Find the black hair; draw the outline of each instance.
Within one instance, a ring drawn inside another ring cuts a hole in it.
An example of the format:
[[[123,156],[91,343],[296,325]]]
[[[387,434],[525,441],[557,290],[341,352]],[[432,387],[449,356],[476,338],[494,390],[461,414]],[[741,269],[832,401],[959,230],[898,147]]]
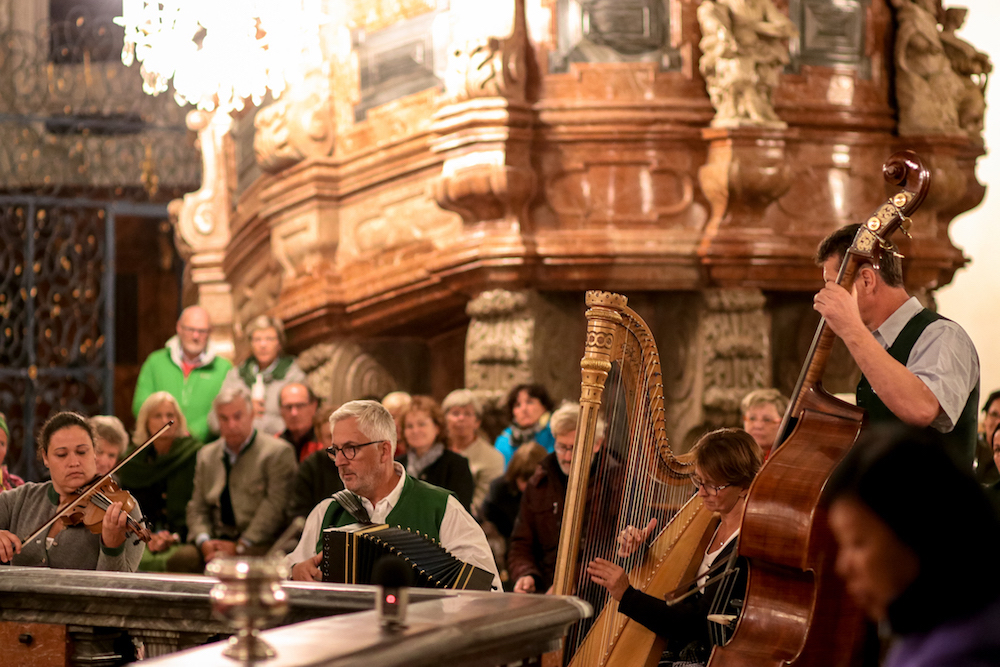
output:
[[[547,412],[551,412],[554,406],[551,398],[548,392],[542,385],[534,383],[523,383],[517,385],[511,389],[507,396],[506,405],[507,413],[509,418],[513,420],[513,410],[521,391],[526,391],[529,397],[537,399],[545,408]]]
[[[1000,520],[991,502],[969,471],[959,467],[947,452],[943,438],[936,431],[893,424],[880,424],[866,430],[833,473],[822,498],[828,506],[842,499],[853,499],[868,507],[916,556],[920,564],[918,577],[889,607],[889,619],[894,631],[899,633],[924,632],[942,623],[976,612],[1000,596],[1000,570],[988,566],[979,572],[974,585],[966,585],[958,581],[972,559],[1000,553]]]
[[[85,416],[75,412],[66,411],[56,413],[47,420],[40,431],[37,442],[38,446],[37,456],[41,462],[43,453],[47,455],[52,436],[58,431],[70,427],[78,427],[84,430],[90,439],[92,446],[95,439],[94,431]]]
[[[985,401],[982,407],[982,412],[986,413],[992,403],[1000,399],[1000,389],[992,391]]]
[[[829,235],[822,241],[816,251],[815,262],[820,266],[832,257],[844,258],[852,244],[861,224],[851,224],[840,228]],[[884,282],[891,287],[903,287],[902,268],[897,246],[890,241],[885,240],[886,248],[879,253],[878,261],[879,267],[878,272]]]

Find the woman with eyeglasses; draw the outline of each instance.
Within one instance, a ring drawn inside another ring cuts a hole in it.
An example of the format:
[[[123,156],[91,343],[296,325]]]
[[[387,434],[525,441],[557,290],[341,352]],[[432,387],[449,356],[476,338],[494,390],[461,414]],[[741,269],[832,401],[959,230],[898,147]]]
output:
[[[691,479],[706,508],[719,516],[719,524],[704,554],[691,588],[697,591],[685,600],[668,607],[666,601],[637,590],[630,585],[628,575],[621,566],[599,557],[588,564],[587,571],[592,581],[604,587],[619,603],[619,611],[640,623],[667,641],[666,661],[706,663],[714,645],[728,640],[736,622],[722,625],[708,619],[710,613],[736,618],[740,610],[734,601],[742,600],[746,586],[746,564],[738,558],[735,574],[708,584],[711,566],[727,562],[735,551],[749,487],[763,463],[761,449],[747,432],[737,428],[723,428],[704,435],[693,448],[695,472]],[[619,556],[627,557],[638,547],[639,541],[648,539],[656,525],[654,520],[643,529],[627,528],[619,538]],[[724,587],[730,590],[729,598],[716,605],[716,594]]]
[[[746,395],[741,402],[740,407],[744,429],[752,436],[761,449],[766,460],[777,437],[783,415],[787,408],[789,400],[776,389],[767,388],[755,390]]]

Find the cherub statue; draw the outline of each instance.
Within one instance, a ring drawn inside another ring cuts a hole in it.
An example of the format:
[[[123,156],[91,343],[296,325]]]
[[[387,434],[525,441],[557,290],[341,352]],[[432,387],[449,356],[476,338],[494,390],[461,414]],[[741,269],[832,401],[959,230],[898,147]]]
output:
[[[974,46],[957,36],[956,32],[964,24],[968,11],[965,7],[949,7],[944,12],[944,18],[940,36],[945,53],[950,61],[953,69],[962,78],[963,92],[957,101],[958,123],[970,136],[981,136],[986,106],[985,95],[989,75],[992,70],[992,64],[988,55],[977,50]]]
[[[896,10],[897,25],[895,51],[896,77],[896,95],[899,112],[899,135],[932,134],[960,134],[962,130],[959,124],[958,103],[964,89],[963,82],[953,69],[944,47],[938,27],[938,16],[941,8],[938,0],[890,0]]]
[[[783,128],[787,125],[777,117],[773,107],[773,91],[777,85],[782,68],[789,62],[788,40],[798,35],[795,25],[769,0],[702,0],[697,13],[702,35],[699,46],[703,54],[699,63],[700,70],[706,81],[711,100],[716,113],[711,125],[718,127],[759,126]]]

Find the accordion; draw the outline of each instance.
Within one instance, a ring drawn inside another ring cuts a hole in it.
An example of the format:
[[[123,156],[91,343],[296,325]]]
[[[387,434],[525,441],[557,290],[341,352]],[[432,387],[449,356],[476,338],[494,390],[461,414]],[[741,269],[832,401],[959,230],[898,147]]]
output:
[[[363,584],[370,584],[375,563],[387,556],[397,558],[412,569],[415,587],[475,590],[491,590],[494,577],[492,573],[457,559],[433,539],[401,527],[393,527],[383,524],[368,525],[354,533],[332,528],[323,531],[323,555],[321,569],[324,582]]]

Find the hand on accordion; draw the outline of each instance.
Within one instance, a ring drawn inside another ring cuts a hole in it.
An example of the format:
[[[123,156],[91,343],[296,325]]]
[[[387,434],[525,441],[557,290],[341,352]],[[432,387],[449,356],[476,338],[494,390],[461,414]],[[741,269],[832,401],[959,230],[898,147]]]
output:
[[[292,572],[291,579],[298,581],[322,581],[322,573],[320,569],[320,565],[324,554],[320,553],[313,557],[296,564],[292,568]]]
[[[626,558],[630,556],[643,544],[647,541],[657,525],[656,519],[652,517],[646,527],[641,530],[630,525],[621,531],[616,539],[618,546],[617,555],[622,558]]]

